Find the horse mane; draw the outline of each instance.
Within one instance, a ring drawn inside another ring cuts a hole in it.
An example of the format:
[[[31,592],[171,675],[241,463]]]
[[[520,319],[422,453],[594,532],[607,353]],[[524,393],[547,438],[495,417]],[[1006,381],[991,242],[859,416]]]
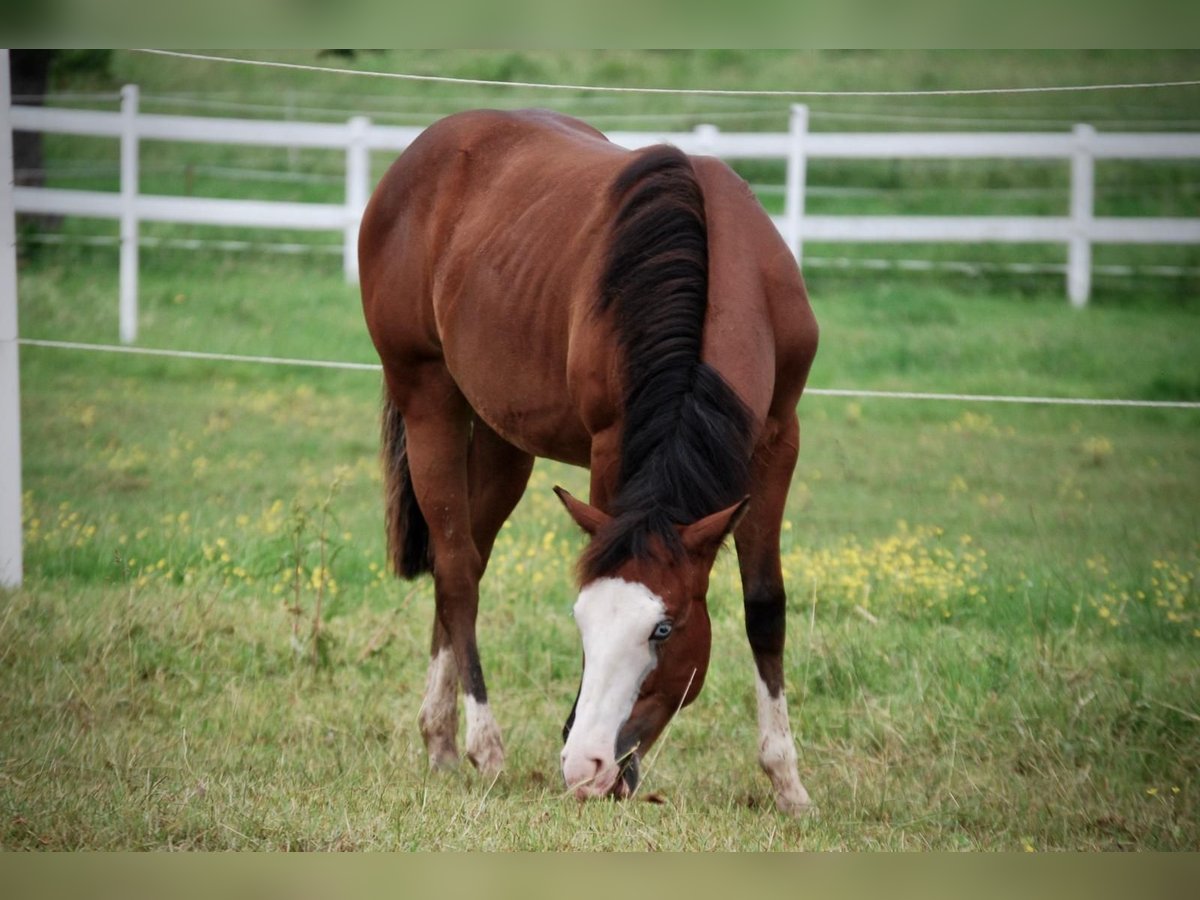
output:
[[[700,359],[708,300],[708,251],[704,196],[689,158],[675,147],[661,146],[644,151],[619,173],[610,190],[617,208],[598,296],[598,311],[613,315],[618,343],[624,356],[623,419],[619,473],[610,508],[614,520],[595,535],[579,564],[584,581],[611,574],[625,561],[651,556],[657,543],[674,559],[682,557],[683,549],[676,526],[690,524],[743,498],[749,483],[751,413],[721,375]]]

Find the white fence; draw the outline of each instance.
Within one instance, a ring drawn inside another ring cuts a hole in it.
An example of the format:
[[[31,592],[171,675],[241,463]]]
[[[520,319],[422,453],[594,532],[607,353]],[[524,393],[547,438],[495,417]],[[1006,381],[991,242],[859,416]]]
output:
[[[1067,292],[1072,305],[1085,306],[1090,293],[1092,243],[1200,243],[1200,218],[1094,217],[1094,161],[1098,159],[1200,159],[1200,134],[1100,134],[1083,123],[1069,133],[809,133],[807,107],[792,106],[789,133],[726,132],[708,124],[687,132],[608,132],[609,139],[629,149],[667,141],[686,151],[731,159],[786,160],[785,213],[774,220],[799,260],[804,242],[1050,242],[1068,246]],[[120,220],[120,337],[125,343],[136,340],[138,232],[139,221],[340,231],[343,235],[344,269],[348,280],[357,280],[356,231],[370,192],[370,153],[374,150],[400,152],[422,131],[418,127],[380,126],[361,116],[340,124],[143,114],[138,111],[138,87],[123,88],[120,113],[12,106],[12,129],[119,138],[121,146],[120,192],[106,192],[20,187],[13,192],[17,212],[88,216]],[[804,207],[807,159],[896,159],[901,158],[1068,160],[1071,174],[1069,216],[934,216],[806,215]],[[143,140],[333,149],[345,152],[345,201],[339,204],[220,199],[140,194],[138,186],[138,147]]]
[[[0,121],[0,588],[19,587],[23,578],[23,557],[19,372],[17,302],[17,273],[15,221],[10,196],[13,179],[12,133]],[[8,49],[0,49],[0,114],[9,107],[10,79]]]

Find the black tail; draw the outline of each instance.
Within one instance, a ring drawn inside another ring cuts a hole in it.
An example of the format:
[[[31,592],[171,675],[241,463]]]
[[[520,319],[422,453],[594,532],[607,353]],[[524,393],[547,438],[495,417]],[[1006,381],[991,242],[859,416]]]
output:
[[[428,525],[417,503],[409,468],[404,420],[385,387],[382,416],[382,451],[386,496],[386,525],[389,555],[393,570],[400,577],[411,579],[432,570],[432,565]]]

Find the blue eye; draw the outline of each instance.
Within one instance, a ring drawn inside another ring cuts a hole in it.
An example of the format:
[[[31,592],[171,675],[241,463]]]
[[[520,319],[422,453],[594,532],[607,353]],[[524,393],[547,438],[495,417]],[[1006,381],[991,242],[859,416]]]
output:
[[[668,620],[663,620],[657,624],[651,635],[651,641],[663,641],[669,636],[672,630],[672,623]]]

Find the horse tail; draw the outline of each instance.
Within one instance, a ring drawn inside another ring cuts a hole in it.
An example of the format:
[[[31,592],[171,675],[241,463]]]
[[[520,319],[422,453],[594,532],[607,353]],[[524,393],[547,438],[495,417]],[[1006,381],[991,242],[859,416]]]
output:
[[[432,565],[428,525],[418,504],[412,483],[407,452],[406,432],[403,417],[385,388],[382,415],[382,452],[386,493],[386,526],[389,558],[395,574],[406,579],[412,579],[432,570]]]

